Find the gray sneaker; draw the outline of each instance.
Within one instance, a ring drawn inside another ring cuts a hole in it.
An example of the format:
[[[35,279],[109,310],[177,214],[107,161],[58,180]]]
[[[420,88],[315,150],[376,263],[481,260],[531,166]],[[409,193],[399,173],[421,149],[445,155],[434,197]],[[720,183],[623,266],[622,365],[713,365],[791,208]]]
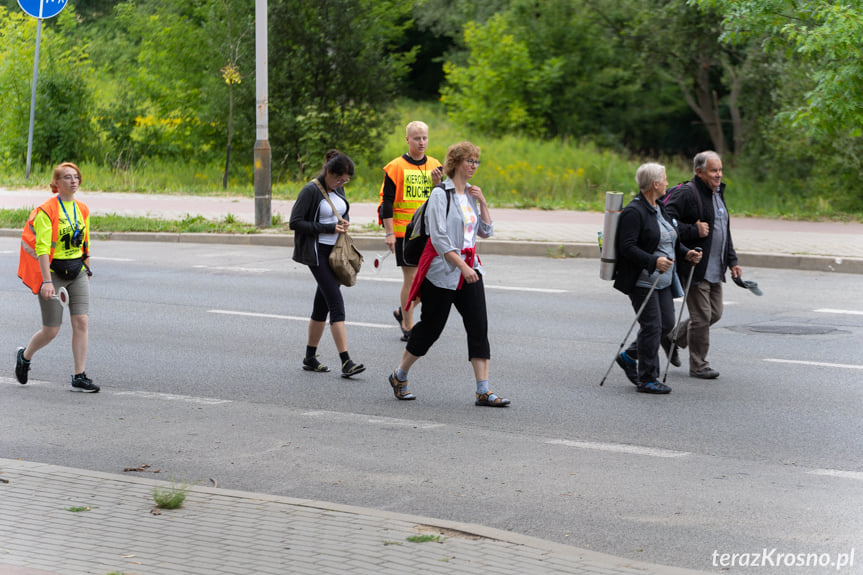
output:
[[[28,383],[28,373],[30,369],[30,361],[24,359],[23,355],[25,348],[20,346],[17,350],[15,374],[18,381],[22,385]]]
[[[71,384],[74,391],[90,392],[95,393],[99,392],[100,387],[92,382],[92,380],[87,377],[85,372],[73,376],[72,382]]]

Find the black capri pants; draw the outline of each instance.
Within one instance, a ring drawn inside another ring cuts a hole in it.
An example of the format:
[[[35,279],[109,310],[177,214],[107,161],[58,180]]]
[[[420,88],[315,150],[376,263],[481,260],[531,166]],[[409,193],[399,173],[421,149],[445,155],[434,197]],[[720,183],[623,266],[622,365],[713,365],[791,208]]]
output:
[[[411,354],[420,357],[425,355],[444,330],[452,305],[460,313],[467,334],[468,359],[490,359],[490,346],[488,338],[488,329],[487,310],[482,275],[479,275],[478,281],[472,284],[464,282],[460,290],[452,290],[436,287],[428,279],[424,279],[421,288],[421,300],[422,304],[420,321],[413,327],[406,349]]]
[[[317,284],[311,317],[312,321],[325,322],[329,314],[330,323],[343,322],[346,317],[344,300],[340,289],[340,285],[329,265],[329,256],[332,250],[332,245],[317,243],[318,266],[309,266]]]

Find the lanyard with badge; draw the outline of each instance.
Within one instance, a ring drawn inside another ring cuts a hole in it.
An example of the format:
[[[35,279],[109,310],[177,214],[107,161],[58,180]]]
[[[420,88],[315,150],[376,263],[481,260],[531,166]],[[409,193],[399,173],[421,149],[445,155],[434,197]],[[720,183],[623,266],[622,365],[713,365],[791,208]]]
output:
[[[78,228],[76,203],[73,198],[73,208],[74,224],[72,219],[69,218],[68,213],[58,194],[57,198],[58,202],[66,217],[67,222],[72,225],[74,230],[70,242],[71,247],[80,248],[83,242],[82,233],[81,229]]]

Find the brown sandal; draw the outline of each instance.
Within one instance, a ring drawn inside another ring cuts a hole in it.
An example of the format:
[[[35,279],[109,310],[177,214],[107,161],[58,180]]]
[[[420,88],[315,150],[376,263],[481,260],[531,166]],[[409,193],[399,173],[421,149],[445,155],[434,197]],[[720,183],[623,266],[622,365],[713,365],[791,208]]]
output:
[[[393,390],[395,397],[400,400],[413,400],[417,397],[408,391],[407,392],[408,381],[399,381],[394,373],[389,375],[388,380]]]
[[[510,400],[506,398],[502,398],[489,391],[483,394],[476,393],[476,398],[475,405],[478,406],[503,407],[510,405]]]

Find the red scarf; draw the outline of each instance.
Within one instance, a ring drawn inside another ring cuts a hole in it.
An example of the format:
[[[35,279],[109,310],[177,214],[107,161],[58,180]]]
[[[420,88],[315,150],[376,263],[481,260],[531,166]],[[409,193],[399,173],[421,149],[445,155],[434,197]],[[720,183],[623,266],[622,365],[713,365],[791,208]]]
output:
[[[421,286],[428,272],[431,262],[438,255],[429,238],[421,256],[418,265],[417,271],[411,285],[405,310],[409,310],[414,301],[421,299]],[[476,254],[475,247],[461,249],[461,253],[464,257],[465,262],[472,270],[476,259],[481,262]],[[459,279],[457,289],[461,289],[464,281],[463,274]]]

